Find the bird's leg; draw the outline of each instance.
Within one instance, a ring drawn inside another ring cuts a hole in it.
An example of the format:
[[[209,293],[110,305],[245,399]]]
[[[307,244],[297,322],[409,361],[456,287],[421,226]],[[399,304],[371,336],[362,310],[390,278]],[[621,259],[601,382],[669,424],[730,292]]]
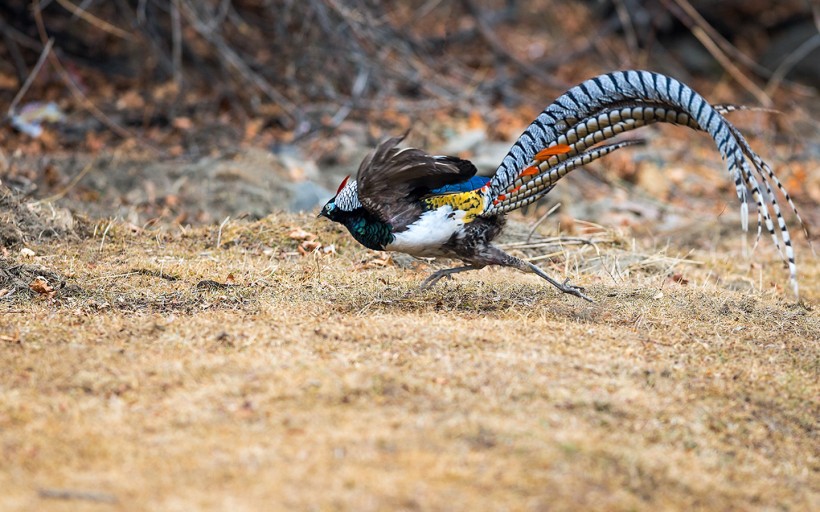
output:
[[[526,272],[532,272],[546,280],[561,291],[581,298],[590,302],[595,302],[591,298],[582,293],[584,288],[569,284],[569,278],[565,279],[563,283],[560,283],[552,278],[541,269],[532,263],[522,260],[518,260],[521,265],[516,267]]]
[[[453,274],[483,268],[484,265],[466,265],[466,266],[444,269],[437,271],[424,280],[420,286],[421,289],[426,289],[433,286],[440,280],[445,277],[449,277]]]
[[[510,255],[495,246],[489,245],[484,247],[480,254],[480,262],[487,264],[494,264],[504,266],[513,267],[525,272],[533,273],[544,279],[561,291],[575,296],[581,298],[590,302],[594,302],[591,298],[582,293],[585,289],[569,284],[569,278],[562,283],[552,278],[540,268],[531,263]],[[478,259],[474,257],[473,260]]]

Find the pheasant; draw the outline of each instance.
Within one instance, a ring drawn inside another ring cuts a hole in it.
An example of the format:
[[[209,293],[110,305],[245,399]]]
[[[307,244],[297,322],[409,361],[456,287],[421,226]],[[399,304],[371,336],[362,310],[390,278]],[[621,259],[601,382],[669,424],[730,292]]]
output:
[[[472,162],[452,156],[433,156],[419,149],[397,147],[404,137],[387,139],[362,161],[355,180],[344,179],[333,198],[325,204],[319,215],[344,225],[358,242],[370,249],[401,252],[420,257],[446,257],[461,260],[465,265],[436,271],[421,284],[423,289],[453,274],[494,265],[510,267],[538,275],[563,292],[591,301],[582,288],[554,279],[534,264],[506,253],[491,243],[505,225],[505,214],[542,198],[569,172],[617,150],[642,141],[626,140],[602,145],[598,144],[621,133],[659,122],[677,124],[708,133],[713,138],[733,180],[741,206],[741,228],[748,231],[749,199],[755,202],[758,217],[757,240],[764,224],[776,247],[786,261],[795,295],[798,291],[795,257],[791,237],[772,187],[779,189],[801,226],[806,230],[791,197],[773,171],[752,149],[741,133],[723,115],[743,107],[712,105],[690,87],[673,78],[649,71],[630,70],[598,75],[570,89],[543,110],[515,142],[491,178],[478,176]]]

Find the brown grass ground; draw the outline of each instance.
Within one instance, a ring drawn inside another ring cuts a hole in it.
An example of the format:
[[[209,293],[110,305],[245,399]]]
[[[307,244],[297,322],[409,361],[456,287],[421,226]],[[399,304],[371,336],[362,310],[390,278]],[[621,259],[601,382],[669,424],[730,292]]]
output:
[[[0,504],[1,510],[703,510],[709,509],[814,510],[820,508],[820,449],[818,444],[820,336],[820,265],[802,249],[801,282],[805,304],[796,304],[783,286],[787,275],[766,241],[752,258],[743,257],[736,231],[726,244],[692,254],[700,266],[635,253],[629,241],[602,246],[604,266],[576,269],[575,264],[591,254],[565,250],[570,276],[598,301],[595,305],[562,295],[535,277],[500,268],[465,274],[426,292],[416,288],[430,267],[361,265],[372,256],[328,224],[300,217],[273,217],[256,223],[227,225],[215,249],[216,230],[132,233],[121,224],[86,241],[32,246],[38,256],[16,261],[56,271],[68,283],[53,298],[16,296],[0,302]],[[338,256],[300,257],[287,233],[294,224],[318,233],[319,242],[336,244]],[[680,272],[689,285],[666,278]],[[613,273],[615,263],[637,262]]]

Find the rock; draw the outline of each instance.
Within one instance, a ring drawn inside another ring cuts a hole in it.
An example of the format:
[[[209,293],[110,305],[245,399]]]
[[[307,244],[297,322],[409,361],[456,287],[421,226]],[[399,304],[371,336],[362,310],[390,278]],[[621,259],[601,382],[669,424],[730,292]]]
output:
[[[291,193],[291,199],[287,209],[291,212],[309,212],[314,210],[328,201],[334,195],[333,192],[311,181],[305,181],[300,183],[289,184],[288,187]]]
[[[514,142],[488,142],[477,147],[471,160],[476,166],[480,175],[490,176],[494,173]]]
[[[455,156],[472,150],[478,145],[486,140],[486,132],[482,129],[473,129],[454,134],[448,141],[440,151],[443,155],[451,155]]]

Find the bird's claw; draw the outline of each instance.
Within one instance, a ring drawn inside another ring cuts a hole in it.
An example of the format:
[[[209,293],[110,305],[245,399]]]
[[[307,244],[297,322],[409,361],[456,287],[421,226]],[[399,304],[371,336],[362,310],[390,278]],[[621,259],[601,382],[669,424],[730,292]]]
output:
[[[426,290],[437,284],[440,280],[446,278],[451,280],[453,279],[452,275],[448,274],[443,274],[439,275],[438,273],[434,273],[422,282],[419,288],[422,290]]]
[[[590,302],[594,303],[595,301],[583,293],[586,289],[584,287],[576,286],[569,284],[569,278],[567,278],[558,288],[564,293],[570,294]]]

